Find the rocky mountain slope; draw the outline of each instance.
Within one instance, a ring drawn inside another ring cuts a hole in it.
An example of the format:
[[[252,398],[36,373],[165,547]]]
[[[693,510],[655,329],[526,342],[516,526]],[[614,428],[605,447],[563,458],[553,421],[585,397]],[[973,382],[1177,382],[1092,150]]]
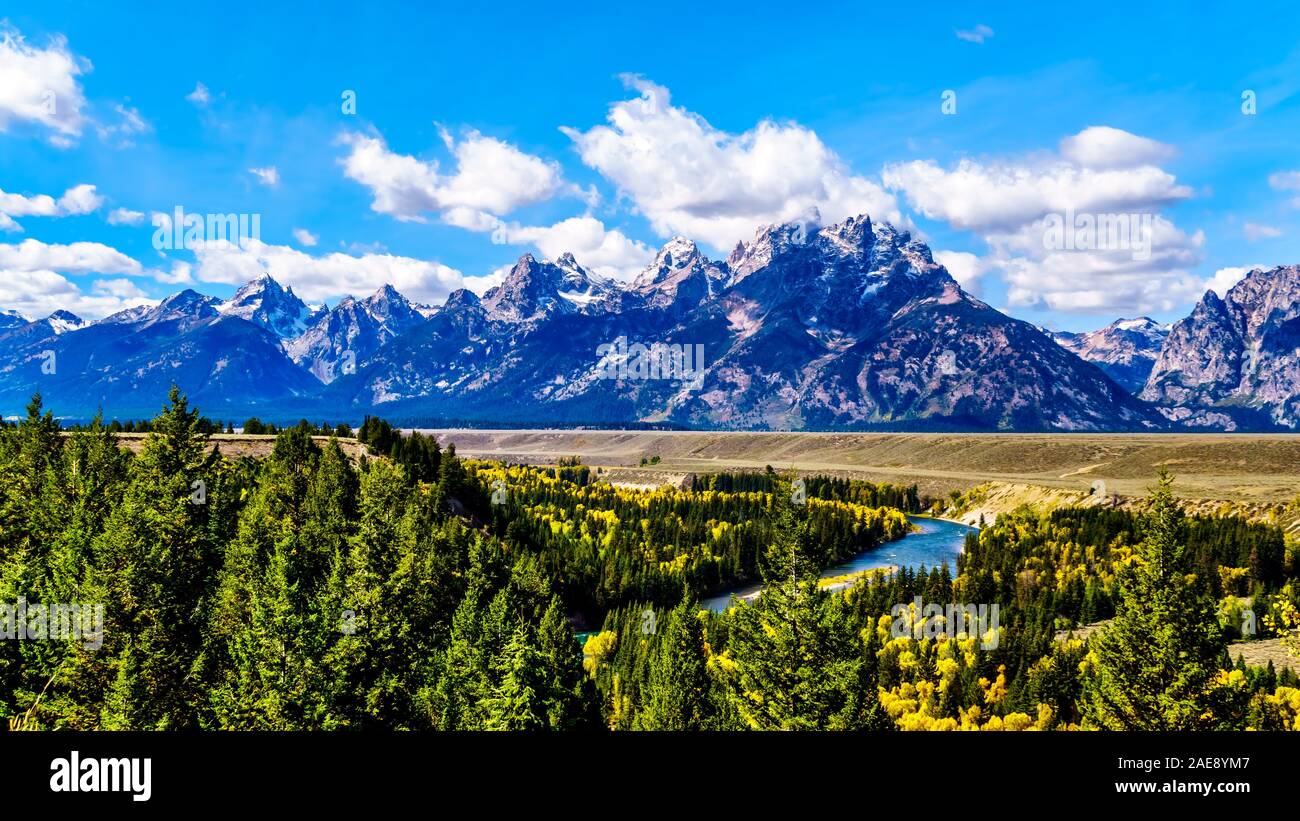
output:
[[[1132,319],[1120,319],[1099,330],[1083,333],[1058,332],[1052,337],[1064,347],[1084,359],[1095,364],[1130,393],[1137,394],[1144,387],[1169,331],[1168,327],[1146,317]]]
[[[412,304],[390,285],[385,285],[366,299],[343,298],[335,308],[320,313],[313,324],[300,335],[288,341],[284,348],[292,360],[309,371],[323,383],[328,384],[343,374],[355,372],[356,363],[369,357],[399,334],[426,321],[429,308]]]
[[[1140,396],[1145,400],[1167,406],[1166,416],[1192,424],[1228,429],[1257,424],[1257,416],[1279,426],[1295,429],[1300,422],[1300,266],[1283,266],[1269,270],[1255,269],[1229,290],[1224,298],[1209,290],[1188,317],[1173,326]]]
[[[113,416],[152,414],[173,380],[212,415],[356,419],[367,412],[423,424],[451,420],[480,424],[611,425],[642,424],[727,429],[1110,431],[1160,430],[1190,422],[1221,427],[1295,423],[1297,396],[1297,268],[1252,273],[1221,300],[1209,293],[1191,316],[1169,331],[1146,318],[1120,321],[1088,335],[1051,334],[1000,312],[962,290],[925,245],[901,229],[861,216],[830,226],[802,223],[764,226],[722,260],[711,260],[686,237],[670,239],[647,269],[626,285],[600,277],[567,253],[552,262],[523,255],[500,284],[481,297],[462,289],[434,308],[413,304],[392,287],[315,310],[267,275],[246,284],[228,301],[186,290],[156,305],[133,308],[89,324],[63,312],[35,322],[11,313],[0,315],[0,411],[14,414],[37,389],[62,413],[85,416],[102,407]]]
[[[723,263],[707,261],[693,244],[674,238],[653,265],[619,295],[572,264],[538,262],[527,254],[483,301],[458,293],[425,325],[405,333],[329,388],[331,404],[384,408],[386,414],[562,423],[631,421],[739,429],[913,427],[1058,430],[1139,429],[1160,426],[1162,419],[1093,367],[1066,351],[1029,324],[1007,317],[962,291],[924,245],[890,226],[861,217],[821,229],[795,224],[763,227]],[[684,367],[659,369],[646,365],[654,345]]]

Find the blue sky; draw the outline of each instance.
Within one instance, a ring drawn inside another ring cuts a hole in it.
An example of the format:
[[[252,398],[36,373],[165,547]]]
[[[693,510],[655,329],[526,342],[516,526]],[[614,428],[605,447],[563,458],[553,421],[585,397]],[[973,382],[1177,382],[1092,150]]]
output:
[[[788,4],[576,4],[556,10],[501,2],[488,12],[463,4],[319,2],[311,10],[251,8],[195,20],[163,7],[50,2],[0,7],[6,33],[0,56],[0,306],[36,316],[64,306],[91,318],[188,287],[222,296],[265,269],[313,302],[393,284],[413,298],[436,303],[455,287],[485,288],[523,252],[553,257],[565,249],[604,274],[627,279],[674,233],[690,236],[717,258],[761,223],[818,216],[826,223],[859,209],[913,227],[963,283],[997,308],[1052,327],[1078,330],[1143,313],[1164,321],[1180,318],[1209,286],[1224,291],[1248,266],[1298,263],[1300,14],[1281,3],[1222,17],[1172,4],[1074,10],[1016,3],[978,12],[965,3],[886,8],[862,4],[794,11]],[[185,212],[259,214],[260,242],[244,249],[172,250],[155,248],[153,214]],[[1044,219],[1074,213],[1120,214],[1151,234],[1146,250],[1045,248]],[[348,92],[355,92],[355,114],[342,110]]]

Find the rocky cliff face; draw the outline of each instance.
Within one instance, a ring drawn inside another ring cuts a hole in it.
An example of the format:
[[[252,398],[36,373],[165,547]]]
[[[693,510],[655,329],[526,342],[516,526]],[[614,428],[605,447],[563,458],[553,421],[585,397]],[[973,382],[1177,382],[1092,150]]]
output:
[[[430,309],[412,304],[390,285],[385,285],[365,300],[345,298],[334,308],[323,312],[306,331],[286,343],[285,348],[291,359],[326,385],[345,374],[354,372],[358,362],[368,358],[399,334],[426,321],[426,314]]]
[[[291,339],[299,336],[313,324],[319,315],[294,294],[291,288],[285,288],[267,274],[241,287],[231,299],[215,307],[219,313],[243,319],[268,330],[281,339]]]
[[[1300,266],[1284,266],[1268,270],[1253,270],[1223,297],[1208,291],[1189,317],[1174,324],[1140,396],[1144,399],[1165,406],[1170,419],[1233,429],[1256,413],[1280,427],[1295,428],[1300,422]]]

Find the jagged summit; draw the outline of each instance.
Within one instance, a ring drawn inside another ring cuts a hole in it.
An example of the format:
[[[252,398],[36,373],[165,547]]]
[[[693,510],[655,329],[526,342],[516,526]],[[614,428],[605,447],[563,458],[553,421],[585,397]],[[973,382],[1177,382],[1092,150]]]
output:
[[[606,310],[604,302],[617,291],[618,286],[582,267],[569,252],[554,262],[538,261],[531,253],[522,255],[501,284],[488,291],[481,302],[491,318],[508,322],[537,322],[554,313],[591,313]]]
[[[1208,290],[1189,316],[1173,325],[1141,393],[1143,399],[1178,409],[1167,413],[1174,419],[1197,421],[1208,426],[1234,428],[1239,425],[1233,410],[1239,408],[1263,415],[1274,424],[1293,429],[1300,425],[1300,294],[1300,265],[1252,270],[1222,297]]]
[[[299,336],[311,325],[318,312],[314,311],[295,295],[291,287],[286,288],[268,274],[264,274],[240,287],[231,299],[218,306],[218,311],[225,315],[238,317],[265,328],[281,339],[287,339]]]
[[[314,309],[266,273],[223,300],[188,290],[92,323],[57,313],[46,320],[0,319],[0,400],[15,404],[38,389],[76,411],[133,402],[150,409],[172,380],[205,401],[246,409],[291,397],[304,414],[329,418],[394,411],[425,417],[556,423],[658,421],[693,427],[799,429],[917,428],[1015,430],[1146,430],[1187,423],[1220,426],[1248,424],[1234,409],[1246,408],[1271,424],[1297,424],[1300,270],[1293,266],[1251,273],[1222,299],[1210,292],[1172,331],[1146,317],[1123,319],[1090,334],[1053,334],[1005,315],[965,292],[910,231],[860,215],[823,226],[814,215],[760,228],[722,261],[711,260],[689,237],[671,237],[633,281],[624,284],[596,275],[570,252],[546,261],[526,252],[484,297],[459,288],[435,308],[413,303],[391,284]],[[675,347],[702,361],[690,379],[611,379],[602,374],[598,352],[612,344]],[[59,378],[47,379],[31,364],[50,349],[60,356]]]

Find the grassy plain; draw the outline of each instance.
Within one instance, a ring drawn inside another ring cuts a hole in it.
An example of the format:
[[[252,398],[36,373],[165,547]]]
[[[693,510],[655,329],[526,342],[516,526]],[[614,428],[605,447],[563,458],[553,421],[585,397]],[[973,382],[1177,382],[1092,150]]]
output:
[[[916,483],[923,494],[938,497],[990,482],[1064,491],[1064,495],[1087,495],[1094,481],[1103,480],[1109,493],[1127,497],[1142,496],[1162,466],[1176,474],[1178,493],[1188,499],[1272,504],[1290,501],[1300,495],[1300,435],[1208,434],[987,434],[748,432],[663,432],[574,430],[434,430],[442,443],[453,442],[462,455],[546,464],[562,456],[580,456],[585,464],[610,469],[612,476],[639,483],[677,482],[690,472],[773,468],[881,481]],[[658,456],[658,464],[641,466],[640,460]]]

